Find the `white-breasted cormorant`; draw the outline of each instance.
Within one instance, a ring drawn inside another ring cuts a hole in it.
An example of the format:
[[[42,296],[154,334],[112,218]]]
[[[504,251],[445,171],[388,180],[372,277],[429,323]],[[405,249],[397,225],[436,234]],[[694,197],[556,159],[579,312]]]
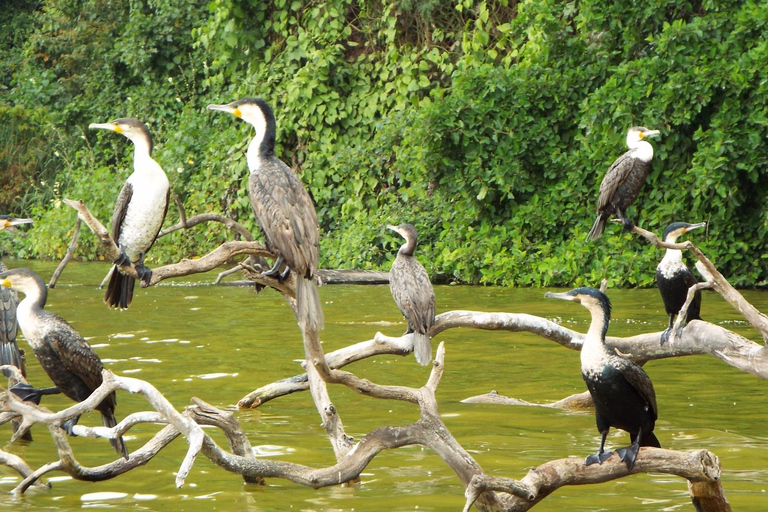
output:
[[[323,327],[323,314],[316,282],[314,276],[318,267],[319,245],[319,224],[312,198],[295,172],[275,156],[276,123],[273,111],[264,99],[258,98],[246,98],[224,105],[208,105],[207,109],[229,113],[253,126],[256,133],[247,150],[247,161],[250,172],[249,187],[250,202],[268,250],[278,255],[274,264],[264,275],[277,277],[282,280],[292,271],[296,274],[296,295],[299,320],[303,327],[311,327],[315,330]],[[284,262],[287,268],[281,275],[280,269]]]
[[[11,365],[16,367],[23,371],[22,358],[22,353],[18,347],[16,340],[17,330],[17,326],[16,311],[19,300],[18,294],[13,290],[4,287],[0,287],[0,365]],[[5,215],[0,215],[0,230],[19,225],[32,223],[32,219],[22,218],[17,218]],[[2,260],[2,251],[0,251],[0,273],[4,272],[8,270]]]
[[[659,342],[663,345],[668,339],[676,317],[686,301],[689,288],[699,282],[683,262],[682,251],[673,249],[666,249],[665,255],[657,267],[656,272],[656,280],[666,311],[669,316],[669,326],[661,335]],[[670,243],[675,243],[678,237],[692,230],[706,226],[705,222],[694,224],[675,222],[668,226],[663,235],[663,241]],[[697,291],[687,311],[686,320],[701,319],[700,313],[701,301],[701,292]]]
[[[112,221],[112,237],[121,250],[121,256],[115,261],[104,300],[111,307],[127,308],[132,299],[135,279],[119,272],[119,266],[133,263],[142,281],[149,283],[152,271],[143,264],[145,254],[151,248],[161,228],[167,212],[170,191],[168,179],[162,168],[151,156],[153,145],[151,136],[146,126],[141,122],[132,118],[120,118],[108,123],[100,124],[96,123],[90,124],[89,128],[104,129],[120,133],[132,141],[134,145],[134,171],[127,179],[119,195],[114,209]]]
[[[641,367],[609,351],[604,344],[611,313],[611,305],[607,296],[595,288],[583,287],[563,293],[546,293],[545,297],[567,300],[580,304],[590,311],[592,319],[581,350],[581,365],[582,375],[594,402],[597,428],[602,436],[598,453],[586,457],[585,464],[602,463],[611,456],[611,452],[605,453],[604,446],[610,427],[619,428],[629,432],[632,442],[631,446],[616,451],[631,471],[640,446],[661,446],[653,431],[658,414],[655,392],[651,380]]]
[[[626,210],[636,199],[651,169],[651,161],[653,157],[653,146],[644,139],[661,133],[657,130],[650,130],[644,127],[633,127],[628,130],[626,138],[626,144],[629,149],[613,163],[605,175],[601,184],[597,209],[598,215],[588,235],[588,240],[593,241],[600,237],[610,216],[615,214],[623,223],[626,229],[631,229],[634,223],[626,217]]]
[[[47,299],[47,288],[42,279],[29,269],[14,269],[3,274],[4,278],[0,279],[0,286],[13,289],[25,295],[17,307],[17,319],[23,334],[41,365],[59,391],[78,403],[88,398],[103,382],[102,375],[103,365],[100,359],[81,335],[59,316],[43,309]],[[95,408],[101,413],[103,426],[114,427],[117,423],[114,414],[116,403],[116,397],[114,391]],[[122,437],[109,440],[115,450],[125,458],[129,458]],[[75,418],[62,427],[70,431],[79,418]],[[26,397],[39,404],[39,398]]]
[[[400,247],[389,274],[390,288],[393,299],[406,319],[408,326],[406,334],[412,334],[414,353],[417,361],[422,365],[427,365],[431,359],[431,350],[430,337],[428,333],[435,320],[435,297],[433,288],[425,269],[413,255],[417,242],[417,232],[411,224],[402,224],[398,226],[389,225],[386,227],[397,232],[405,239],[405,243]]]

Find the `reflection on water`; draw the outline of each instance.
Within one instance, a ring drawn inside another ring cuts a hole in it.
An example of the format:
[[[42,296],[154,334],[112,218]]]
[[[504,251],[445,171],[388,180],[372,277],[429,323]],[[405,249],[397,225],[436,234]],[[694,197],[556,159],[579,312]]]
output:
[[[183,280],[195,288],[168,282],[149,290],[137,288],[129,311],[108,310],[97,287],[108,265],[71,263],[58,286],[50,292],[48,309],[61,315],[86,337],[111,371],[151,382],[181,411],[195,397],[233,411],[239,399],[257,387],[301,372],[301,337],[289,307],[278,293],[266,290],[257,295],[251,288],[207,287],[205,278]],[[416,446],[379,454],[366,469],[361,485],[314,490],[272,478],[266,487],[250,486],[199,456],[184,488],[175,488],[174,477],[188,447],[180,437],[146,466],[110,481],[87,484],[53,472],[51,490],[32,490],[23,497],[0,500],[0,510],[65,511],[87,508],[161,511],[381,511],[455,511],[464,507],[463,488],[457,478],[434,453]],[[446,341],[446,370],[438,392],[442,418],[452,433],[490,475],[520,478],[532,467],[558,457],[584,457],[596,450],[599,440],[592,415],[540,408],[463,404],[459,400],[492,391],[533,402],[550,402],[583,390],[577,353],[530,334],[461,329],[444,332],[432,343]],[[656,385],[660,415],[655,432],[664,447],[682,450],[710,449],[721,458],[726,493],[735,510],[768,510],[768,445],[764,382],[707,356],[650,362],[645,368]],[[321,467],[335,463],[309,394],[298,393],[267,403],[261,409],[236,412],[257,456]],[[691,509],[684,480],[659,475],[641,475],[616,482],[561,490],[536,507],[536,511],[583,510],[645,511]],[[396,336],[406,328],[386,286],[322,287],[326,324],[322,337],[326,352],[373,337],[377,330]],[[543,298],[544,290],[436,286],[438,312],[454,309],[529,313],[549,318],[584,332],[590,320],[585,309]],[[409,404],[368,399],[342,387],[329,390],[349,434],[359,438],[380,425],[401,425],[417,420],[417,410]],[[620,336],[662,330],[668,321],[656,290],[610,290],[615,315],[609,333]],[[384,384],[422,386],[430,371],[410,357],[378,356],[349,367],[360,376]],[[756,333],[714,293],[705,293],[702,317],[761,342]],[[34,443],[5,447],[37,467],[52,460],[55,452],[43,429],[36,427]],[[78,461],[91,467],[111,461],[114,453],[105,440],[71,439]],[[147,409],[142,398],[119,392],[116,416]],[[143,424],[126,438],[129,450],[138,448],[160,428]],[[0,490],[9,491],[20,481],[13,471],[1,468]],[[761,311],[768,311],[768,293],[744,293]],[[29,362],[30,379],[39,386],[47,383],[35,360]],[[26,262],[47,280],[54,268],[52,263]],[[70,404],[63,396],[45,398],[45,405],[57,411]],[[608,445],[628,445],[627,434],[613,430]],[[83,424],[100,424],[97,413],[82,417]],[[207,429],[222,446],[227,444],[222,435]]]

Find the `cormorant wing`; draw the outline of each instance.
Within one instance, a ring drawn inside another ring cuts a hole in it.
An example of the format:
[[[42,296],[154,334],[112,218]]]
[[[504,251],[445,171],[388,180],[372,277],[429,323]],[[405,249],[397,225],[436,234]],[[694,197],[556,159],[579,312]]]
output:
[[[7,288],[2,288],[0,291],[0,343],[14,343],[17,330],[17,322],[16,313],[17,305],[19,301],[17,291]]]
[[[116,201],[113,213],[112,222],[112,236],[115,243],[119,245],[118,241],[125,216],[133,194],[133,187],[130,182],[126,181]]]
[[[149,251],[154,244],[157,239],[157,235],[159,234],[162,229],[162,226],[166,217],[169,205],[170,195],[170,187],[167,192],[166,197],[165,206],[162,219],[163,220],[159,225],[157,230],[152,239],[152,242],[146,250],[145,253]]]
[[[623,358],[616,358],[620,360],[621,372],[625,379],[649,405],[651,409],[651,413],[654,420],[658,419],[658,411],[655,392],[651,379],[641,367]]]
[[[601,212],[606,208],[613,198],[616,191],[632,172],[635,164],[635,160],[632,156],[632,150],[626,152],[615,161],[606,173],[601,184],[600,188],[597,211]]]
[[[62,319],[56,317],[57,322],[55,326],[46,333],[46,340],[53,351],[58,355],[66,369],[78,377],[90,388],[91,392],[101,385],[103,380],[101,373],[103,369],[103,365],[100,359],[87,342],[67,323]]]
[[[423,266],[414,257],[407,257],[409,261],[399,265],[397,259],[393,265],[393,269],[390,273],[390,286],[395,303],[414,329],[418,331],[421,327],[428,329],[433,325],[435,316],[435,295],[427,273]]]
[[[318,221],[312,200],[297,175],[280,161],[276,159],[264,165],[258,172],[251,173],[249,192],[252,206],[260,228],[267,239],[268,246],[284,258],[287,265],[295,271],[308,277],[316,272],[319,249]]]

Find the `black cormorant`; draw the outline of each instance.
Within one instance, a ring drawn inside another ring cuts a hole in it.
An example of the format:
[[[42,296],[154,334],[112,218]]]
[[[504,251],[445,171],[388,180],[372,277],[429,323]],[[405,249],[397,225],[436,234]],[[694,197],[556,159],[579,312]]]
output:
[[[153,145],[151,136],[146,126],[141,122],[132,118],[121,118],[108,123],[98,124],[90,124],[89,128],[105,129],[121,133],[134,143],[134,171],[125,182],[115,205],[112,221],[112,237],[121,250],[121,255],[114,264],[104,300],[111,307],[127,308],[132,299],[135,279],[119,272],[119,266],[133,263],[142,281],[149,283],[151,276],[151,270],[143,265],[144,257],[155,241],[163,223],[167,211],[169,199],[169,184],[166,174],[160,166],[151,156]]]
[[[626,217],[626,210],[636,199],[651,169],[651,161],[653,157],[653,146],[644,139],[661,133],[657,130],[650,130],[644,127],[633,127],[628,130],[626,138],[626,144],[629,149],[613,163],[605,175],[601,184],[597,209],[598,215],[588,235],[588,240],[593,241],[600,237],[604,230],[607,221],[613,213],[623,222],[626,229],[631,229],[634,223]]]
[[[408,323],[406,334],[412,333],[415,358],[422,365],[427,365],[431,359],[431,351],[430,338],[428,333],[435,320],[435,297],[432,285],[425,269],[413,255],[417,242],[417,232],[411,224],[402,224],[398,226],[388,225],[387,227],[399,233],[406,241],[400,248],[389,272],[390,289],[395,302]]]
[[[277,255],[274,266],[263,275],[279,277],[282,281],[291,270],[296,273],[296,295],[299,320],[303,327],[323,328],[323,313],[314,276],[318,267],[319,243],[319,224],[312,199],[296,173],[275,156],[276,121],[271,107],[262,98],[245,98],[225,105],[208,105],[208,110],[222,111],[233,115],[252,125],[256,133],[247,150],[247,161],[250,172],[249,191],[251,205],[268,249]],[[284,263],[287,267],[281,275],[280,269]]]
[[[641,367],[609,351],[605,345],[605,338],[611,314],[611,305],[607,295],[591,287],[582,287],[563,293],[546,293],[545,297],[569,300],[580,304],[590,311],[592,319],[581,350],[581,363],[582,375],[595,405],[597,429],[602,436],[598,452],[586,458],[585,464],[602,463],[612,455],[604,451],[604,446],[610,427],[620,428],[630,433],[632,445],[616,451],[631,471],[640,446],[660,447],[660,443],[653,433],[655,422],[658,416],[655,392],[651,380]]]
[[[0,286],[13,289],[25,295],[17,309],[18,322],[24,336],[44,370],[59,390],[73,400],[79,402],[88,398],[102,383],[103,363],[84,339],[62,318],[43,309],[47,298],[47,288],[42,279],[35,273],[27,269],[14,269],[3,274],[4,278],[0,279]],[[101,413],[104,426],[113,428],[117,423],[114,414],[116,403],[116,397],[114,391],[95,408]],[[125,458],[129,458],[122,438],[110,439],[112,446]],[[69,431],[79,418],[64,425]]]
[[[656,280],[666,311],[669,316],[669,326],[661,335],[660,342],[662,346],[668,339],[676,317],[686,301],[689,288],[699,282],[683,262],[682,251],[673,249],[666,249],[665,255],[657,267],[656,272]],[[663,235],[663,241],[674,244],[678,237],[692,230],[706,226],[705,222],[694,224],[676,222],[669,225]],[[697,291],[687,311],[686,320],[701,319],[700,313],[701,301],[701,292]]]

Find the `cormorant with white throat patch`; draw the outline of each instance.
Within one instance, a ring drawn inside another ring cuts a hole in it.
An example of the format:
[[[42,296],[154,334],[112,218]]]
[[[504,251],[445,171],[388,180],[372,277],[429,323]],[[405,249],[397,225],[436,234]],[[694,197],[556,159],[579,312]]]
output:
[[[650,130],[644,127],[633,127],[628,130],[626,138],[626,144],[629,149],[613,163],[605,175],[601,184],[597,209],[598,215],[588,235],[588,240],[593,241],[600,237],[604,231],[607,220],[614,214],[623,222],[625,229],[632,230],[633,222],[626,217],[626,210],[636,199],[651,169],[651,162],[654,151],[652,145],[645,140],[649,137],[660,134],[659,130]]]
[[[431,359],[431,347],[429,331],[435,320],[435,297],[433,288],[425,269],[413,255],[417,242],[417,232],[411,224],[402,224],[398,226],[389,225],[386,227],[397,232],[405,239],[405,243],[401,246],[393,263],[389,274],[390,288],[394,300],[401,312],[406,318],[408,327],[406,333],[412,335],[414,355],[421,365],[427,365]]]
[[[676,317],[686,302],[689,288],[697,283],[698,281],[684,263],[681,250],[671,249],[666,249],[665,255],[657,267],[656,272],[656,280],[666,311],[669,316],[669,325],[660,338],[660,344],[664,344],[669,337]],[[678,237],[692,230],[706,226],[705,222],[694,224],[675,222],[668,226],[663,235],[663,241],[670,243],[675,243]],[[700,313],[701,303],[701,292],[697,291],[687,311],[686,320],[701,319]]]
[[[167,212],[170,191],[168,179],[162,168],[151,156],[153,145],[151,136],[145,124],[133,118],[120,118],[108,123],[100,124],[96,123],[90,124],[88,128],[105,129],[122,134],[134,143],[134,171],[125,182],[115,205],[112,221],[112,237],[121,250],[121,255],[114,263],[104,300],[111,307],[127,308],[132,300],[135,281],[134,277],[119,273],[119,267],[133,263],[140,278],[146,283],[150,283],[152,271],[143,264],[145,255],[154,243],[161,228]]]
[[[247,161],[250,172],[249,193],[251,205],[268,249],[277,255],[273,267],[263,274],[267,276],[276,276],[281,280],[285,279],[290,271],[296,274],[296,284],[297,318],[303,329],[311,329],[315,332],[323,327],[323,314],[316,281],[314,277],[318,267],[319,247],[319,224],[312,198],[295,172],[275,156],[276,120],[271,107],[262,98],[246,98],[223,105],[208,105],[208,110],[220,111],[232,114],[254,127],[256,133],[247,150]],[[286,267],[281,274],[280,270],[284,263]]]
[[[16,309],[19,326],[40,364],[58,389],[72,400],[80,402],[88,398],[103,382],[102,375],[103,365],[100,359],[89,345],[71,325],[57,315],[43,309],[47,299],[47,288],[42,279],[29,269],[15,269],[4,273],[0,279],[0,286],[14,289],[25,296]],[[116,398],[114,391],[102,401],[96,408],[101,414],[104,427],[114,427],[117,423],[114,414]],[[109,440],[117,452],[127,459],[128,453],[121,437]],[[79,416],[61,426],[71,433],[72,427],[79,420]],[[39,403],[39,398],[30,397],[24,398]],[[34,395],[34,388],[27,388]]]
[[[633,468],[640,446],[661,446],[653,431],[658,416],[655,392],[651,380],[641,367],[609,351],[605,344],[605,340],[611,313],[611,305],[607,295],[594,288],[582,287],[563,293],[546,293],[545,297],[567,300],[580,304],[590,311],[592,319],[581,350],[581,365],[582,375],[594,402],[597,428],[602,436],[598,453],[586,457],[585,464],[604,463],[613,452],[604,452],[604,446],[610,427],[619,428],[630,433],[632,446],[616,450],[621,460],[625,462],[629,470]]]

